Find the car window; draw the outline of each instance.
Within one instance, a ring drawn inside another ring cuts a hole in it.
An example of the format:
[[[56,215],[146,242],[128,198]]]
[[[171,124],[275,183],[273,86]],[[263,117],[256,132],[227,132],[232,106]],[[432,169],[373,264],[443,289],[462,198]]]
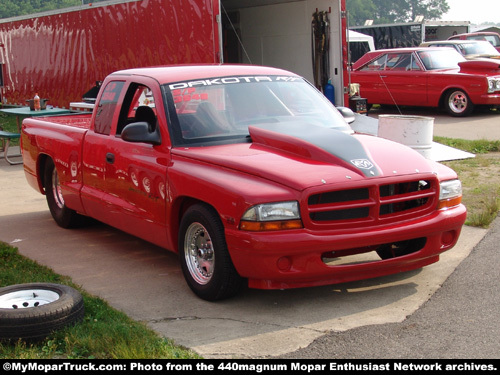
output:
[[[125,95],[120,113],[116,134],[120,135],[126,125],[135,122],[147,122],[150,128],[150,131],[154,131],[157,123],[155,101],[153,94],[150,88],[144,85],[137,83],[131,83]]]
[[[477,35],[473,36],[469,36],[468,39],[471,40],[475,40],[486,41],[490,42],[493,46],[497,47],[500,46],[500,37],[495,35]]]
[[[359,70],[363,71],[372,71],[385,70],[387,58],[387,54],[385,54],[375,60],[370,62],[364,66]]]
[[[117,105],[120,94],[125,83],[121,81],[110,81],[104,89],[99,102],[94,122],[94,131],[100,134],[109,135],[111,130],[112,122]]]
[[[497,55],[498,51],[489,43],[483,42],[477,42],[475,43],[469,43],[465,44],[465,43],[460,45],[462,55],[471,55],[480,54]]]
[[[421,70],[412,53],[388,53],[371,62],[360,69],[360,70],[365,71],[381,70],[390,71],[402,71],[417,70]]]
[[[173,119],[171,126],[175,144],[200,144],[208,142],[235,142],[247,141],[249,133],[249,125],[278,124],[283,127],[303,127],[306,133],[311,126],[329,127],[342,131],[352,132],[343,117],[321,93],[300,77],[286,76],[246,76],[244,77],[224,77],[168,84],[164,86],[164,91],[170,94],[174,113],[170,114]]]
[[[466,60],[462,55],[455,50],[451,49],[444,49],[440,50],[436,49],[437,50],[423,51],[419,51],[417,52],[426,70],[447,69],[451,69],[458,68],[458,63]]]

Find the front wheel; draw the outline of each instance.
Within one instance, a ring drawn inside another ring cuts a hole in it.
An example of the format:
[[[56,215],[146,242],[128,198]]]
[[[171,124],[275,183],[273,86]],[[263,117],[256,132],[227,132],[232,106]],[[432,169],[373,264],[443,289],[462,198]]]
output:
[[[447,112],[451,115],[456,117],[460,117],[467,116],[471,112],[473,108],[473,104],[467,94],[463,91],[459,89],[454,89],[447,92],[444,99],[444,105]]]
[[[243,283],[243,279],[239,275],[234,267],[226,245],[223,225],[218,215],[211,207],[201,204],[197,204],[190,207],[185,213],[182,218],[179,231],[179,253],[183,274],[189,286],[194,293],[201,298],[210,301],[220,300],[232,297],[239,291]]]

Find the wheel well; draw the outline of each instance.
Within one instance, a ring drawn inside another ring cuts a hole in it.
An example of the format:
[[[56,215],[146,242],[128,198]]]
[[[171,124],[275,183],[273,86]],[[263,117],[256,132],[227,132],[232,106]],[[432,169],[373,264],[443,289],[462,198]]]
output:
[[[41,154],[39,157],[37,164],[37,175],[39,176],[39,180],[40,190],[45,193],[46,180],[45,182],[45,172],[44,174],[46,164],[49,159],[51,159],[50,156],[49,156],[45,154]]]
[[[445,103],[445,99],[449,92],[453,90],[455,90],[455,88],[449,88],[445,90],[444,90],[442,94],[441,95],[439,102],[439,108],[443,108]]]

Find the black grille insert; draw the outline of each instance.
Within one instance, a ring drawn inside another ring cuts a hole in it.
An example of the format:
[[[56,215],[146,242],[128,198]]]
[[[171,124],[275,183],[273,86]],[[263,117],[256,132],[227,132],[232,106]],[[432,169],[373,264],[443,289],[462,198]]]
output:
[[[369,190],[366,188],[358,188],[360,189],[344,190],[327,192],[313,195],[310,196],[308,202],[309,205],[313,205],[326,204],[337,203],[353,201],[367,199],[369,198]]]
[[[432,209],[435,195],[437,182],[431,179],[421,179],[409,181],[400,181],[389,184],[334,191],[328,191],[314,194],[308,197],[308,208],[311,221],[324,223],[326,222],[339,223],[343,221],[363,220],[365,223],[386,220],[391,217],[396,218],[400,215],[418,211],[420,216]]]

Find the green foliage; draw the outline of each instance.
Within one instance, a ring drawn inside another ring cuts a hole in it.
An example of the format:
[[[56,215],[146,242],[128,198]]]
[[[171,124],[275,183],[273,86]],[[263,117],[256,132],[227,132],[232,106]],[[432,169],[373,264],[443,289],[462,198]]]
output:
[[[96,3],[103,0],[95,0],[91,1],[87,0],[19,0],[1,0],[0,11],[0,19],[38,13],[40,12],[59,9],[86,4],[91,2]]]
[[[33,282],[48,282],[61,283],[62,279],[59,275],[55,274],[49,269],[33,261],[23,258],[18,252],[17,248],[14,248],[0,241],[0,288],[9,285]]]
[[[463,191],[463,202],[467,208],[467,219],[465,224],[470,226],[488,228],[491,223],[498,215],[500,208],[500,141],[496,140],[471,140],[455,139],[435,136],[433,141],[452,147],[475,154],[475,157],[462,160],[448,161],[444,163],[456,171],[462,183]]]
[[[18,133],[18,128],[16,118],[15,116],[9,115],[4,113],[0,113],[0,130],[2,130],[14,133]],[[13,139],[10,144],[13,145],[19,145],[19,139]],[[3,146],[1,142],[0,143],[0,148]]]
[[[351,26],[359,25],[363,25],[366,19],[370,19],[374,20],[374,24],[381,24],[413,21],[417,15],[422,15],[427,19],[438,19],[450,9],[447,0],[346,0],[346,6],[349,13],[349,22]]]
[[[433,141],[455,148],[468,152],[476,154],[482,154],[492,152],[500,152],[500,140],[494,140],[492,141],[484,139],[475,140],[453,139],[454,138],[440,137],[436,136]]]

